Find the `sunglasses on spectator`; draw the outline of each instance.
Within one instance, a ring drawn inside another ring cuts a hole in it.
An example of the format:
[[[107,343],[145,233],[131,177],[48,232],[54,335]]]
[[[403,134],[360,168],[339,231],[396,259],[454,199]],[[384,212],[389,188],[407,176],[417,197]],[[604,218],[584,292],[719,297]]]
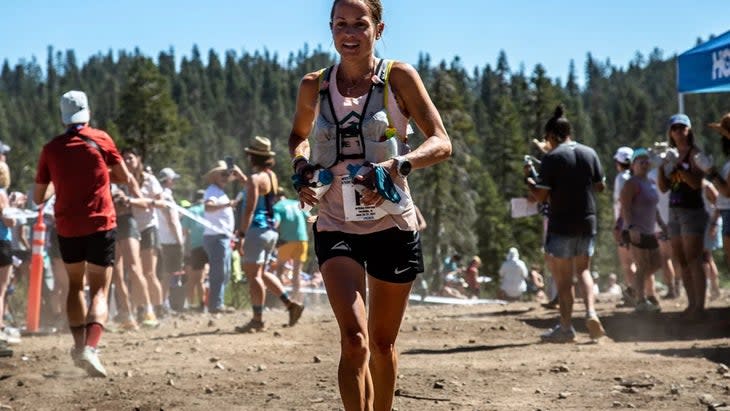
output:
[[[227,171],[224,171],[220,173],[220,176],[223,177],[228,177],[232,174],[231,173]]]
[[[671,124],[670,130],[673,131],[683,130],[688,127],[687,126],[683,124],[673,124],[672,126]]]

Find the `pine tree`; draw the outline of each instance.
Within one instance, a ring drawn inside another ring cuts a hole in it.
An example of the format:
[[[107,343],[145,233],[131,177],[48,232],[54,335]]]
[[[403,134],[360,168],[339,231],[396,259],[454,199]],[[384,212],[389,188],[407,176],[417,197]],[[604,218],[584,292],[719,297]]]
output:
[[[152,161],[161,162],[165,159],[174,160],[180,138],[182,123],[178,116],[178,109],[172,98],[169,84],[166,78],[162,76],[150,59],[146,58],[138,58],[133,65],[128,74],[128,81],[121,95],[121,112],[117,121],[125,143],[138,149],[140,153],[148,162]]]

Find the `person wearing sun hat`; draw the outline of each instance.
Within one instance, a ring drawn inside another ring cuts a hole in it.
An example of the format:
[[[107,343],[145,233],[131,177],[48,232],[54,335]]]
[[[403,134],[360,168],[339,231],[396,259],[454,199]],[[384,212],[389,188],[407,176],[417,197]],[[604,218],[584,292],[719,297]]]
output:
[[[634,306],[635,292],[633,288],[634,281],[635,267],[630,251],[629,244],[625,242],[621,235],[623,228],[623,222],[621,210],[620,194],[624,185],[631,177],[631,165],[633,153],[633,149],[627,146],[623,146],[618,148],[613,157],[615,161],[615,166],[617,173],[614,180],[613,193],[614,223],[614,228],[613,232],[617,247],[617,253],[619,258],[620,266],[623,272],[623,278],[626,289],[624,290],[623,305],[628,306]]]
[[[203,245],[209,260],[209,279],[210,285],[208,302],[208,312],[213,313],[221,313],[230,311],[224,305],[225,284],[229,281],[231,272],[231,252],[230,241],[234,231],[234,210],[238,202],[229,198],[225,190],[228,183],[236,179],[245,183],[247,179],[238,167],[229,168],[225,161],[219,159],[203,177],[210,184],[205,191],[203,198],[205,212],[204,217],[215,229],[206,226],[203,236]]]
[[[243,267],[248,280],[253,316],[249,322],[236,328],[236,332],[254,332],[264,329],[263,308],[267,289],[279,298],[285,305],[289,314],[289,326],[295,325],[301,316],[304,306],[290,299],[278,276],[263,269],[274,251],[279,236],[274,211],[274,205],[277,201],[278,179],[272,168],[275,162],[270,140],[265,137],[255,136],[248,147],[244,149],[253,170],[247,184],[245,205],[238,232],[243,258]]]
[[[684,114],[675,114],[669,118],[667,132],[670,146],[676,150],[676,156],[666,156],[663,165],[659,167],[657,182],[659,189],[663,192],[670,192],[670,212],[668,225],[673,254],[678,264],[676,268],[681,274],[688,301],[688,307],[682,314],[683,319],[700,320],[706,317],[705,306],[706,278],[703,268],[703,240],[709,217],[705,209],[702,194],[702,181],[705,173],[698,161],[704,155],[696,145],[690,118]]]
[[[708,124],[709,127],[719,133],[722,137],[722,150],[728,160],[724,163],[719,172],[714,169],[710,171],[707,178],[715,186],[718,191],[718,196],[716,202],[717,209],[723,222],[722,229],[722,243],[726,261],[730,263],[730,112],[728,112],[717,122]]]

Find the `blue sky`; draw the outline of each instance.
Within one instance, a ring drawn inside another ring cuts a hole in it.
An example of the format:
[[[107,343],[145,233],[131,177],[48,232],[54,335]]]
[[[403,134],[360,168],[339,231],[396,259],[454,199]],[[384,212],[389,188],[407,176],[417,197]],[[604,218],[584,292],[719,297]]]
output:
[[[457,55],[468,70],[494,63],[500,50],[505,50],[512,70],[517,70],[522,63],[529,74],[537,63],[543,64],[551,77],[565,78],[570,60],[574,60],[581,78],[587,53],[624,67],[638,51],[646,55],[656,46],[668,56],[691,48],[698,39],[721,34],[730,29],[727,0],[705,0],[698,2],[667,0],[562,1],[540,0],[383,0],[386,29],[378,49],[382,56],[415,63],[420,52],[430,53],[433,62],[450,61]],[[188,54],[195,43],[205,57],[211,48],[222,54],[227,50],[252,52],[267,49],[283,58],[307,44],[312,48],[321,45],[325,50],[334,52],[328,28],[330,0],[280,0],[276,1],[224,0],[191,1],[185,0],[106,0],[65,2],[42,0],[1,0],[0,5],[0,59],[14,63],[34,57],[45,63],[47,45],[59,50],[74,49],[80,62],[101,51],[139,48],[146,55],[155,56],[161,51],[173,47],[178,58]]]

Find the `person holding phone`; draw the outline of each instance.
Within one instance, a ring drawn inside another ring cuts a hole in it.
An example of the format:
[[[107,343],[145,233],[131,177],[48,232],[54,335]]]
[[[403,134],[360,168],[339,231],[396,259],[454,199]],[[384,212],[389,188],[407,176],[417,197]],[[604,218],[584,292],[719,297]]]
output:
[[[203,199],[205,212],[204,217],[213,227],[206,227],[203,236],[203,245],[209,260],[209,278],[210,286],[209,290],[208,307],[209,313],[222,313],[232,311],[224,306],[225,285],[229,281],[231,272],[231,240],[234,230],[234,210],[239,200],[231,200],[226,193],[225,189],[229,182],[236,180],[246,182],[247,178],[238,167],[234,166],[231,172],[225,161],[219,160],[203,177],[210,184],[205,191]]]

